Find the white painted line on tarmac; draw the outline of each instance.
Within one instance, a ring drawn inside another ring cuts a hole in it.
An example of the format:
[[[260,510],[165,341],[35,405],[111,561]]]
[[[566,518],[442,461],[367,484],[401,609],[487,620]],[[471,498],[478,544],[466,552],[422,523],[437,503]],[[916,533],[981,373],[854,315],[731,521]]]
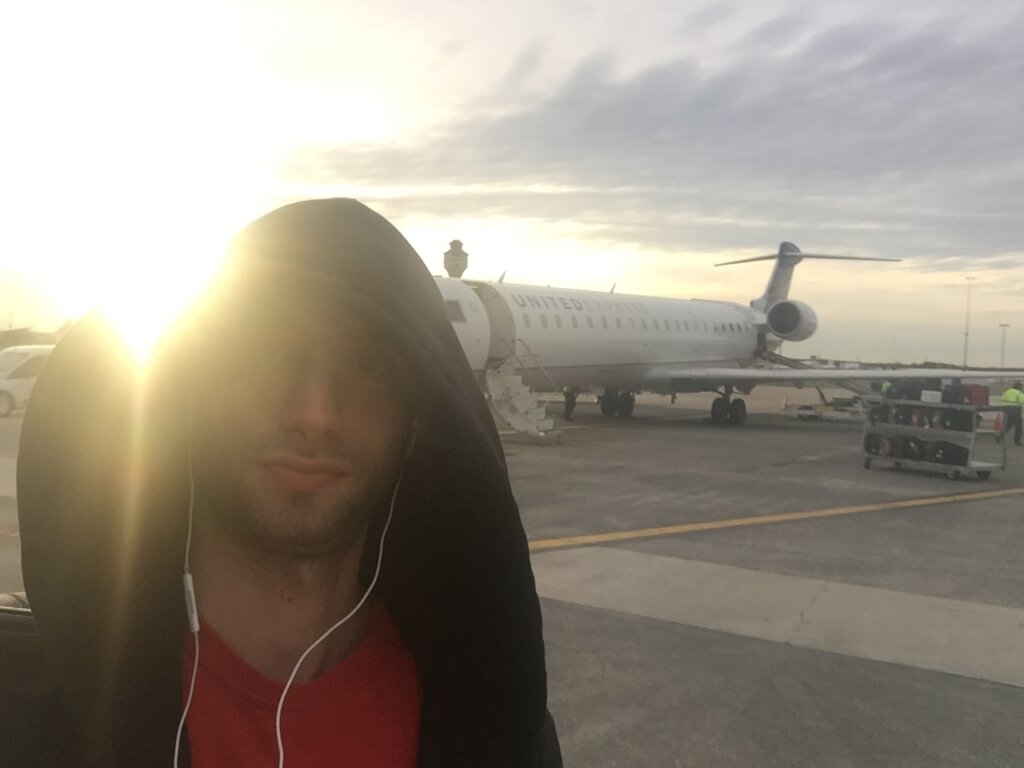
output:
[[[535,554],[532,559],[539,594],[545,598],[839,654],[1024,687],[1024,610],[772,573],[603,547],[589,547]]]
[[[639,425],[680,421],[685,418],[681,416],[666,416],[664,417],[644,417],[631,422],[610,419],[607,421],[587,424],[571,423],[558,423],[553,427],[553,431],[566,431],[599,429],[613,427],[622,424],[634,423]],[[504,429],[498,429],[499,436],[513,436],[521,434],[514,430]]]

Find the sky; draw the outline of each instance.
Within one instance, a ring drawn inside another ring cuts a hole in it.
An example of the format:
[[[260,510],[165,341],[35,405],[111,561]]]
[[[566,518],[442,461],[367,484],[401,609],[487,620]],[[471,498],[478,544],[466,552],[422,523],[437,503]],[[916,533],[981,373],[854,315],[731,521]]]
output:
[[[132,332],[145,337],[183,305],[215,268],[227,236],[248,220],[282,203],[310,197],[353,195],[391,218],[437,274],[450,239],[460,238],[471,256],[467,277],[601,290],[746,302],[762,293],[770,263],[714,268],[721,261],[771,253],[786,239],[808,251],[903,259],[899,264],[808,262],[799,267],[791,295],[816,309],[820,331],[785,353],[877,361],[961,361],[970,284],[970,364],[998,365],[1002,323],[1008,323],[1006,363],[1024,367],[1024,155],[1019,132],[1024,119],[1024,14],[1018,2],[700,2],[523,0],[519,3],[383,0],[370,4],[301,0],[192,0],[160,5],[113,0],[84,3],[60,1],[6,9],[0,37],[5,109],[0,134],[0,323],[46,327],[100,306]]]

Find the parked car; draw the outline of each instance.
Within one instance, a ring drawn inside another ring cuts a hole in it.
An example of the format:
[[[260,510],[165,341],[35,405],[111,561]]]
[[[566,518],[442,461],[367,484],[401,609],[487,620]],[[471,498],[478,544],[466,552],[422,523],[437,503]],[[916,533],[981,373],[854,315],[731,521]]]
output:
[[[37,378],[48,356],[53,349],[53,345],[28,345],[11,347],[0,351],[0,418],[8,416],[14,411],[25,407]]]

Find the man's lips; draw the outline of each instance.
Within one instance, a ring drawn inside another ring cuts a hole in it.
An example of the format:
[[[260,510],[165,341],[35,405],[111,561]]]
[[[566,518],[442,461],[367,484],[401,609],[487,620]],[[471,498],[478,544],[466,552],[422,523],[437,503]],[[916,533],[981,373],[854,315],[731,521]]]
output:
[[[310,492],[327,488],[339,482],[349,474],[344,465],[333,461],[315,460],[286,456],[276,456],[261,461],[261,466],[275,484],[290,490]]]

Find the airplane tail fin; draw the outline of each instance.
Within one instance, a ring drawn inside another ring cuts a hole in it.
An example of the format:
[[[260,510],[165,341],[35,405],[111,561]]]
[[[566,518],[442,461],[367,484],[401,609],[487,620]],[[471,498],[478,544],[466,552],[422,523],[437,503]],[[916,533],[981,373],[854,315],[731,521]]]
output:
[[[757,299],[751,302],[751,306],[759,311],[766,312],[778,302],[788,298],[795,267],[804,259],[863,261],[883,261],[890,262],[901,261],[897,259],[892,259],[808,253],[803,253],[794,243],[784,242],[779,245],[778,253],[716,264],[715,266],[726,266],[761,261],[776,261],[775,266],[764,293]]]

